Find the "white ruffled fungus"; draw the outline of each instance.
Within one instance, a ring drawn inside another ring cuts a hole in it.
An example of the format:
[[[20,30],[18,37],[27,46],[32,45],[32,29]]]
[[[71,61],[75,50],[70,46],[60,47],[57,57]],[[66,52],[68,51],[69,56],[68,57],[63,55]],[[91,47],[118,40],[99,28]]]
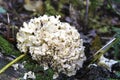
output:
[[[49,16],[45,15],[37,18],[31,19],[29,23],[24,22],[23,25],[25,27],[21,27],[18,33],[17,34],[17,42],[18,42],[17,46],[21,52],[25,52],[23,53],[29,52],[31,55],[33,60],[37,60],[36,61],[41,64],[40,65],[44,67],[45,70],[49,68],[50,67],[54,70],[56,75],[61,72],[69,76],[75,75],[77,70],[78,70],[82,67],[83,63],[86,59],[85,55],[84,54],[84,50],[83,41],[84,40],[80,39],[80,35],[76,29],[72,26],[70,26],[70,24],[64,22],[60,22],[59,18],[61,17],[59,16]]]

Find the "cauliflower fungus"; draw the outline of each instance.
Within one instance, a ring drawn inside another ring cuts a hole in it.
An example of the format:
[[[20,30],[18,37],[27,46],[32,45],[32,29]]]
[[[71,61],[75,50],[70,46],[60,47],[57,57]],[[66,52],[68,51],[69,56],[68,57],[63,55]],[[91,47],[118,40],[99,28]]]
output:
[[[36,60],[40,65],[44,67],[44,70],[48,69],[50,66],[55,72],[54,78],[57,78],[58,74],[59,73],[61,72],[69,76],[75,75],[77,70],[78,70],[82,67],[83,63],[86,59],[84,52],[83,40],[81,38],[80,40],[80,35],[76,29],[72,26],[70,26],[70,24],[63,22],[62,22],[59,20],[60,16],[49,16],[45,15],[37,18],[31,19],[30,22],[26,23],[25,21],[23,24],[23,28],[22,26],[17,34],[17,42],[18,42],[17,46],[20,51],[25,53],[28,52],[31,54],[33,60]]]

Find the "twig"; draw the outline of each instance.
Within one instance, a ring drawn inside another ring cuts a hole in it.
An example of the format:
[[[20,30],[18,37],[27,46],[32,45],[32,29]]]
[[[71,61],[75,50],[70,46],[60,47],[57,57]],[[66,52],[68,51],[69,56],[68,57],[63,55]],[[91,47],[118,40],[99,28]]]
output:
[[[111,47],[119,41],[119,38],[114,38],[111,40],[104,46],[93,55],[93,59],[90,64],[94,63],[95,62],[100,59],[100,57],[106,53]]]
[[[0,75],[2,73],[8,68],[15,63],[27,55],[25,54],[27,53],[23,54],[18,57],[9,63],[0,70]]]
[[[8,23],[7,28],[7,39],[11,38],[10,37],[10,24],[9,13],[7,13],[7,25]]]
[[[86,6],[85,19],[85,24],[88,25],[88,16],[89,4],[89,0],[86,0]]]
[[[110,48],[120,40],[119,38],[114,38],[108,42],[107,44],[100,49],[92,57],[88,58],[88,60],[91,60],[86,66],[86,68],[85,68],[86,72],[80,76],[79,76],[81,78],[84,76],[90,71],[90,69],[88,69],[88,67],[91,64],[95,63],[96,61],[98,61],[102,55],[104,55]],[[92,59],[92,60],[91,59]]]

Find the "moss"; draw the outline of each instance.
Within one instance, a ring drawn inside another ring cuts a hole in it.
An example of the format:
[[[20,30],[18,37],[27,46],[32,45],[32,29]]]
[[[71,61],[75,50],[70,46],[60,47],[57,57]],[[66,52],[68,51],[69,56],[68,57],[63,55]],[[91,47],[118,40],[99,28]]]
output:
[[[43,74],[37,73],[36,76],[36,80],[53,80],[53,71],[50,69],[49,69],[45,71],[44,72]]]
[[[27,61],[24,66],[25,66],[26,70],[29,71],[33,71],[35,73],[36,79],[37,80],[54,80],[52,79],[53,77],[53,73],[54,73],[52,69],[47,69],[49,70],[44,71],[43,67],[42,67],[35,61],[34,61],[29,57],[30,58],[26,58]]]
[[[20,52],[14,48],[14,46],[5,39],[0,35],[0,48],[3,52],[4,50],[4,55],[10,55],[19,56],[20,54]]]

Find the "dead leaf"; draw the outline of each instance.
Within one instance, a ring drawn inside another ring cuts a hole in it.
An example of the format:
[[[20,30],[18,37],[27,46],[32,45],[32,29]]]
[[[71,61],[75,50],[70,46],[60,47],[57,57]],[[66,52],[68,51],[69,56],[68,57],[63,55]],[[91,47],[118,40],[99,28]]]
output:
[[[90,48],[93,53],[94,53],[102,47],[102,44],[99,36],[97,34],[92,42],[91,47],[92,48]]]
[[[42,0],[25,0],[24,8],[28,11],[31,11],[36,12],[42,14],[44,13],[44,5]]]

